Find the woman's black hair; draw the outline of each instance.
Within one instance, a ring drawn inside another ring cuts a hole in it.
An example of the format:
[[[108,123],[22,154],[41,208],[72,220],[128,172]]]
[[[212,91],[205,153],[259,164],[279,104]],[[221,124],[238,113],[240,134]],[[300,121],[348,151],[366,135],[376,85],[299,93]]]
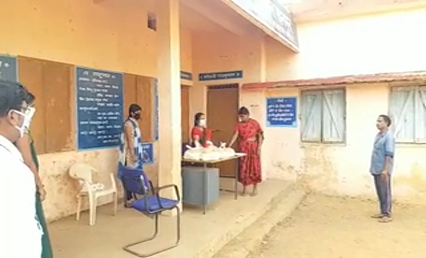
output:
[[[248,109],[249,108],[247,108],[245,106],[241,107],[238,111],[238,115],[250,115],[250,113]]]
[[[204,116],[204,113],[200,112],[199,112],[195,114],[194,119],[194,127],[199,126],[199,121],[200,121],[202,116]],[[200,139],[199,140],[200,144],[204,146],[206,142],[206,131],[207,131],[204,127],[203,132],[203,133]],[[192,147],[195,147],[195,142],[193,142]]]
[[[128,113],[129,117],[130,117],[132,113],[134,113],[141,110],[142,108],[137,104],[134,103],[130,105],[129,108],[129,115]]]

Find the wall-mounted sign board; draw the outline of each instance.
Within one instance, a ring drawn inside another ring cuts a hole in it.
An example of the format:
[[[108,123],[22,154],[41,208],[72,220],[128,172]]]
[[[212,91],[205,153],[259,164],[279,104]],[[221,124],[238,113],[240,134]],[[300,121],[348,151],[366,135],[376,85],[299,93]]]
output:
[[[221,0],[224,2],[243,16],[250,21],[252,17],[251,23],[252,22],[261,29],[274,38],[276,38],[284,44],[288,46],[292,49],[297,52],[299,51],[299,46],[296,23],[294,22],[292,13],[285,7],[283,3],[276,0]]]
[[[143,143],[143,157],[144,165],[150,165],[154,163],[154,148],[153,143]]]
[[[122,125],[124,120],[123,109],[124,98],[123,95],[123,74],[80,67],[76,67],[77,114],[78,144],[78,149],[82,150],[89,149],[114,147],[119,146],[122,129]]]
[[[242,70],[237,70],[239,71],[226,71],[222,72],[204,73],[200,73],[198,77],[199,77],[199,81],[207,81],[220,80],[239,79],[243,78],[243,74],[244,75]]]
[[[193,76],[192,73],[187,72],[183,71],[181,71],[180,74],[181,79],[182,79],[186,80],[191,81],[193,80]]]
[[[280,97],[278,98],[267,98],[266,105],[266,110],[267,114],[266,115],[267,119],[266,123],[268,127],[297,127],[297,97]]]

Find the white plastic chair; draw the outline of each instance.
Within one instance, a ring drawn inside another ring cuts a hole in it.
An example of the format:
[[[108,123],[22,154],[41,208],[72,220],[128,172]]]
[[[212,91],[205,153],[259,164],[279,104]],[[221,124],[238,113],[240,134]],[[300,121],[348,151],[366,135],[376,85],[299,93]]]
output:
[[[78,163],[71,166],[69,173],[70,177],[79,181],[80,187],[79,193],[77,195],[77,205],[76,220],[78,221],[80,217],[82,197],[88,196],[89,202],[89,225],[94,225],[96,220],[96,214],[97,202],[98,198],[103,196],[112,195],[114,204],[113,208],[114,216],[116,215],[117,211],[117,204],[118,200],[117,189],[115,179],[113,173],[110,174],[111,186],[109,189],[103,189],[106,187],[100,183],[94,183],[92,179],[92,175],[95,171],[95,169],[89,165],[82,163]]]

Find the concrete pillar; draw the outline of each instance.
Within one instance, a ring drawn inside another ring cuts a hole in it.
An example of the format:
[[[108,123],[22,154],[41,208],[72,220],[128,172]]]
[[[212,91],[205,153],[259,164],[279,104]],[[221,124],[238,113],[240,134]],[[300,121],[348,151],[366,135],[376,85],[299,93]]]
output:
[[[180,30],[179,7],[179,0],[157,0],[157,29],[158,51],[158,83],[159,105],[159,171],[158,180],[160,185],[177,184],[180,190],[182,185],[181,174],[181,113],[180,58]],[[175,198],[174,194],[172,190],[164,192],[161,196]]]
[[[266,70],[267,65],[266,54],[266,40],[265,36],[262,36],[260,40],[260,82],[266,82],[267,73]]]

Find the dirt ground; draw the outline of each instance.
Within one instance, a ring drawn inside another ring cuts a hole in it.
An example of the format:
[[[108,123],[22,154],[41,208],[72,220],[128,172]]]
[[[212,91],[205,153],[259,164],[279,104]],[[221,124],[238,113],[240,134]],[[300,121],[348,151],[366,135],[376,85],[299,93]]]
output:
[[[378,203],[348,198],[339,198],[316,195],[310,195],[305,200],[290,217],[276,226],[263,241],[261,249],[254,253],[250,258],[365,258],[419,258],[426,257],[426,206],[417,206],[398,204],[394,204],[394,221],[383,225],[368,216],[377,212]]]

